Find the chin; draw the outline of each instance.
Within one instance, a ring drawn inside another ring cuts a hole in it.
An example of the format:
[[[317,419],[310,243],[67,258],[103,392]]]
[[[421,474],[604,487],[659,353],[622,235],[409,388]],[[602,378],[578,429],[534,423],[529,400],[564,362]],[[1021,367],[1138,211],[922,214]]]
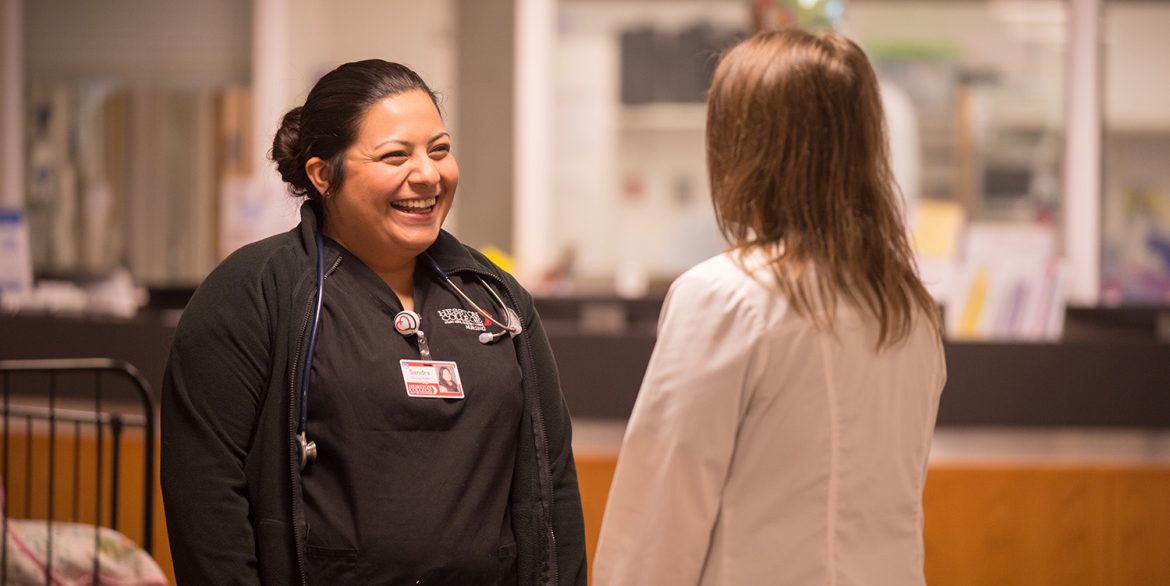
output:
[[[440,227],[436,227],[431,230],[425,230],[414,229],[405,234],[398,234],[391,237],[391,242],[396,245],[407,249],[417,254],[423,252],[433,244],[437,239],[440,232]]]

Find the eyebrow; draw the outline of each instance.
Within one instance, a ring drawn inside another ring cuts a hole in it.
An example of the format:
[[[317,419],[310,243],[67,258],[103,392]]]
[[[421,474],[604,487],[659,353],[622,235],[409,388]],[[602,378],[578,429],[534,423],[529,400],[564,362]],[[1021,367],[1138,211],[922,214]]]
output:
[[[413,146],[413,143],[407,141],[395,139],[388,139],[374,146],[375,151],[390,143],[397,143],[409,148]],[[433,143],[444,137],[450,137],[450,133],[445,131],[434,136],[427,141],[427,145]]]

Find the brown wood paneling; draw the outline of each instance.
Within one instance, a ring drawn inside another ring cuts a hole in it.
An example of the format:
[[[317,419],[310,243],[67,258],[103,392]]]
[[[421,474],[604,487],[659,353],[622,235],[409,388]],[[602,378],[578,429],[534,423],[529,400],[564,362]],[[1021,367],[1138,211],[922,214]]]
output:
[[[1109,476],[1111,485],[1106,511],[1110,521],[1105,553],[1113,583],[1135,586],[1170,585],[1170,469],[1133,468],[1119,470]]]
[[[611,456],[581,455],[576,460],[585,523],[587,560],[591,565],[596,547],[610,487],[616,466],[616,458]]]
[[[981,464],[931,465],[924,495],[926,572],[930,586],[1056,586],[1170,585],[1170,466],[1135,463],[1128,465],[1054,465],[987,462]],[[576,458],[585,518],[588,559],[592,561],[617,457],[603,454],[581,454]],[[126,438],[122,471],[124,500],[119,516],[119,529],[141,542],[140,471],[134,468],[141,456],[142,444],[140,436]],[[24,489],[24,440],[21,433],[10,438],[9,510],[14,517],[22,516],[25,501],[30,497],[34,516],[44,516],[48,495],[36,487],[29,496]],[[168,576],[174,578],[159,490],[156,482],[155,557]],[[69,437],[57,441],[57,491],[71,496],[73,473],[67,462],[75,447]],[[35,438],[34,443],[34,486],[45,487],[47,438]],[[81,476],[93,477],[93,442],[83,437]],[[72,518],[71,498],[55,504],[54,516],[67,520]],[[91,499],[80,500],[80,521],[93,522],[94,508]],[[82,484],[82,491],[88,496],[96,488]]]
[[[924,495],[927,582],[933,585],[1082,585],[1110,584],[1105,579],[1105,475],[1090,469],[1050,469],[1031,467],[991,467],[931,467]]]
[[[1069,586],[1170,585],[1170,471],[1170,466],[1135,463],[1128,465],[1061,465],[988,462],[976,465],[931,465],[924,496],[926,568],[927,582],[933,586]],[[591,455],[577,458],[587,535],[587,555],[592,560],[617,457]]]
[[[111,526],[109,501],[112,455],[107,431],[106,447],[101,456],[103,473],[100,487],[97,482],[97,463],[96,438],[91,434],[82,433],[79,442],[75,442],[71,424],[58,423],[57,440],[53,442],[55,478],[53,488],[52,517],[57,521],[95,524],[98,520],[97,492],[100,488],[102,496],[100,525]],[[47,424],[35,426],[30,451],[23,424],[14,420],[8,446],[7,511],[11,518],[46,519],[49,513],[49,466],[50,444]],[[120,480],[117,529],[141,545],[143,541],[143,506],[142,462],[144,446],[142,432],[128,428],[123,435],[121,460],[119,467]],[[153,555],[170,581],[174,583],[173,566],[168,544],[159,483],[156,476],[154,483]],[[74,457],[78,452],[81,456],[74,469]],[[158,450],[154,469],[158,471]],[[31,459],[31,474],[26,466]]]

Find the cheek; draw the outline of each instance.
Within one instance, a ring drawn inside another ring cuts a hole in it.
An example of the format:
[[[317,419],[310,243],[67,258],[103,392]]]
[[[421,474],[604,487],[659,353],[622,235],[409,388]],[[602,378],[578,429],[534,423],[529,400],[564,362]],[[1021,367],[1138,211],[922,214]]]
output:
[[[459,167],[453,160],[445,168],[441,170],[441,175],[444,183],[447,190],[453,192],[458,185],[460,178]]]
[[[404,173],[394,168],[387,168],[364,174],[359,181],[354,182],[352,192],[357,199],[369,204],[375,204],[387,200],[388,196],[399,190],[404,182]]]

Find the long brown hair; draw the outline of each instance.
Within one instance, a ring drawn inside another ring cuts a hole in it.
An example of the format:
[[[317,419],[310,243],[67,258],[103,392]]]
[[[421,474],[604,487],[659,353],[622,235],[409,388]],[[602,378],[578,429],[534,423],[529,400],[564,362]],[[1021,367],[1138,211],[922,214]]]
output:
[[[870,314],[879,322],[878,350],[908,337],[919,308],[938,330],[940,320],[935,303],[919,279],[898,204],[900,195],[889,167],[885,124],[876,75],[862,50],[852,41],[837,33],[814,34],[791,28],[755,35],[727,51],[719,62],[709,93],[706,134],[706,148],[712,195],[719,227],[741,260],[748,250],[765,249],[773,254],[769,264],[793,309],[821,326],[831,327],[838,294]],[[817,312],[816,299],[822,300],[826,313]]]

